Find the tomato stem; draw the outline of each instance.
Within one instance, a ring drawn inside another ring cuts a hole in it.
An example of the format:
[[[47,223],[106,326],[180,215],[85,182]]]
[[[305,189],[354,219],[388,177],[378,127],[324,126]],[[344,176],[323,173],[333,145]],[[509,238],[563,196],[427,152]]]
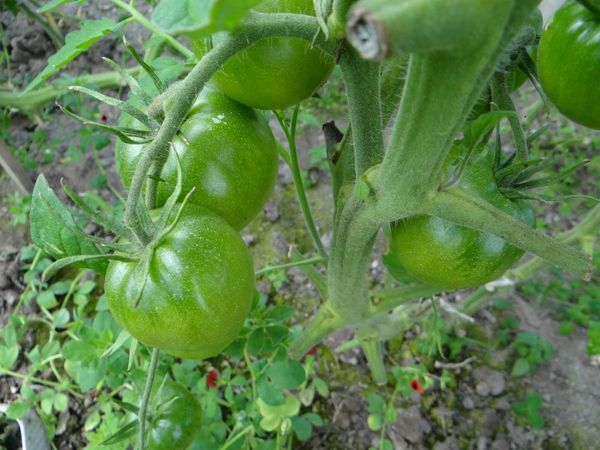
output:
[[[289,149],[289,164],[292,175],[298,201],[302,211],[307,229],[314,244],[322,259],[327,262],[328,256],[323,244],[314,220],[304,187],[297,151],[296,136],[298,115],[300,105],[297,105],[294,109],[289,127],[286,124],[283,116],[274,110],[274,114],[278,121],[285,135]]]
[[[353,136],[355,168],[355,173],[357,179],[369,168],[379,163],[383,159],[384,147],[382,111],[380,97],[380,70],[379,65],[362,59],[353,48],[344,48],[340,63],[346,89]]]
[[[374,338],[368,338],[361,340],[361,346],[364,353],[373,378],[376,384],[383,385],[387,384],[387,378],[384,360],[382,342]]]
[[[441,191],[425,208],[428,214],[465,226],[498,236],[517,247],[535,254],[546,260],[586,279],[591,278],[592,262],[590,257],[572,247],[546,236],[478,197],[458,188],[453,188],[446,191]]]
[[[147,378],[140,407],[138,416],[139,424],[138,444],[140,450],[144,450],[145,448],[146,417],[148,405],[150,398],[159,358],[160,351],[157,347],[152,350],[150,365],[149,366]]]

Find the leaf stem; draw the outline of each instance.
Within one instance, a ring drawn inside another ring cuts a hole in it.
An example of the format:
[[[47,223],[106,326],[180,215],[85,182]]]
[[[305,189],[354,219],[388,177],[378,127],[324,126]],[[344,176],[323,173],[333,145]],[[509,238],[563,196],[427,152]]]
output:
[[[138,415],[139,425],[138,443],[140,450],[145,450],[146,418],[147,410],[158,363],[160,350],[157,347],[152,350],[150,365],[148,370],[148,374]]]
[[[290,125],[288,128],[282,116],[276,112],[274,113],[282,128],[286,137],[288,143],[290,160],[289,161],[297,196],[298,201],[302,211],[307,229],[316,248],[322,259],[326,261],[328,257],[316,226],[314,220],[304,187],[297,151],[296,138],[297,126],[297,122],[299,111],[299,104],[294,109]]]
[[[284,264],[272,266],[267,266],[255,272],[256,277],[257,276],[272,272],[289,268],[300,267],[302,266],[313,265],[324,261],[323,257],[319,256],[310,258],[303,260]]]

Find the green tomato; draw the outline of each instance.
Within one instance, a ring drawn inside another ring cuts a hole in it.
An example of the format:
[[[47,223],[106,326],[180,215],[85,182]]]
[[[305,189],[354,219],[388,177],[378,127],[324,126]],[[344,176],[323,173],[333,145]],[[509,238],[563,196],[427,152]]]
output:
[[[593,129],[600,129],[600,17],[575,1],[569,1],[557,11],[551,23],[542,35],[539,47],[538,60],[540,81],[543,89],[562,114],[577,123]]]
[[[148,273],[144,282],[143,263],[111,261],[106,274],[105,291],[109,307],[114,317],[130,334],[141,342],[175,356],[192,359],[202,359],[217,355],[229,345],[238,334],[251,307],[254,289],[254,275],[252,259],[244,243],[235,230],[216,214],[195,205],[187,204],[177,224],[158,246],[151,256]],[[153,210],[152,217],[157,218],[160,210]]]
[[[150,420],[146,442],[146,450],[163,450],[184,449],[188,447],[199,430],[202,423],[202,410],[197,400],[187,389],[175,383],[169,382],[162,385],[156,384],[148,416]]]
[[[205,88],[180,129],[181,136],[174,137],[173,148],[180,158],[183,175],[183,196],[195,188],[189,202],[208,208],[223,217],[230,225],[239,230],[249,223],[260,211],[273,189],[278,167],[276,142],[267,122],[258,112],[238,103],[216,90]],[[117,170],[126,188],[130,186],[136,166],[145,146],[126,144],[118,141],[115,152]],[[162,206],[173,191],[176,184],[177,166],[175,154],[171,151],[162,173],[158,193],[158,206]]]
[[[212,77],[216,84],[224,93],[242,103],[255,108],[264,109],[284,109],[294,105],[314,94],[328,78],[334,66],[334,59],[303,39],[287,37],[283,38],[271,38],[259,41],[236,55],[224,64],[223,68]],[[315,16],[313,0],[266,0],[253,9],[259,12],[268,13],[295,13]],[[224,36],[220,34],[214,37],[217,44]]]
[[[392,228],[390,251],[407,274],[421,281],[446,289],[458,289],[478,286],[498,278],[520,259],[524,252],[496,236],[430,216],[420,215],[398,221]],[[534,221],[533,211],[527,203],[508,199],[501,193],[496,184],[489,155],[485,154],[469,164],[458,183],[461,188],[479,196],[503,211],[529,225],[533,225]],[[451,165],[448,172],[453,173],[456,167]]]

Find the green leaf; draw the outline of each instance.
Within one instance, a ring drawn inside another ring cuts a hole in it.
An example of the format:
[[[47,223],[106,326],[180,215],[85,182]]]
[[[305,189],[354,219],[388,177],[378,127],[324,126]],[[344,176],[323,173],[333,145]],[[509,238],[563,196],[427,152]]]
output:
[[[95,429],[100,423],[100,415],[99,411],[96,410],[87,418],[84,424],[84,431],[89,432]]]
[[[223,30],[234,30],[246,16],[249,10],[263,0],[238,0],[234,1],[212,0],[161,0],[152,13],[151,21],[170,34],[179,34],[183,33],[190,34],[195,38],[201,38]]]
[[[373,431],[377,431],[382,429],[384,425],[384,423],[383,418],[381,414],[370,414],[367,421],[369,429]]]
[[[54,396],[53,405],[55,410],[60,412],[65,411],[68,407],[68,398],[65,394],[61,393],[57,393],[55,397]]]
[[[29,91],[59,71],[74,59],[89,48],[96,42],[103,37],[109,34],[116,28],[117,24],[114,20],[105,18],[97,20],[86,20],[81,23],[81,29],[70,32],[65,39],[65,45],[56,53],[49,58],[47,67],[26,87],[25,92]]]
[[[303,415],[303,417],[307,419],[311,424],[317,427],[322,427],[324,424],[323,420],[320,415],[319,415],[315,413],[308,413]]]
[[[10,347],[4,346],[0,346],[0,369],[11,370],[17,359],[19,354],[19,349],[16,345]]]
[[[27,402],[16,402],[9,405],[9,406],[6,412],[6,416],[10,419],[16,420],[19,419],[25,415],[32,406]]]
[[[285,400],[283,393],[269,381],[268,377],[264,376],[258,379],[257,386],[258,394],[263,401],[268,404],[273,406],[282,404]]]
[[[305,379],[305,371],[303,366],[299,362],[292,360],[285,360],[273,364],[268,367],[266,373],[276,386],[282,389],[293,389],[301,385]]]
[[[58,303],[54,294],[51,290],[41,292],[36,298],[36,301],[40,307],[48,309],[55,307]]]
[[[269,309],[265,317],[267,320],[275,322],[283,322],[293,317],[295,310],[293,307],[286,305],[278,305]]]
[[[531,370],[531,366],[528,360],[524,358],[518,358],[515,362],[514,364],[511,372],[511,376],[516,377],[522,376],[528,374]]]
[[[30,216],[30,230],[33,243],[49,255],[56,259],[84,254],[93,255],[99,254],[98,250],[85,236],[84,232],[77,226],[68,209],[64,206],[48,184],[44,176],[40,175],[36,182],[32,196],[32,202]],[[84,265],[99,272],[105,272],[107,261],[93,261]]]
[[[296,416],[291,418],[292,428],[294,432],[300,441],[306,441],[311,437],[312,433],[312,424],[304,417],[300,417]]]

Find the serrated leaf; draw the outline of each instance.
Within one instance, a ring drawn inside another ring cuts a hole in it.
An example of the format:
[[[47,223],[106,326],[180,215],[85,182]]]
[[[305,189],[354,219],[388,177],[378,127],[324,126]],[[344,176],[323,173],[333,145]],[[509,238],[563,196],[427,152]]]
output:
[[[65,39],[65,45],[56,53],[48,59],[48,64],[44,70],[26,87],[25,92],[29,91],[59,71],[74,59],[89,48],[96,42],[113,31],[118,24],[113,20],[104,18],[97,20],[86,20],[81,23],[81,29],[70,32]]]
[[[56,259],[84,254],[93,255],[99,255],[99,250],[86,238],[84,233],[77,225],[67,209],[49,186],[44,176],[40,175],[37,180],[33,191],[30,218],[30,230],[33,243],[49,255]],[[101,273],[106,270],[107,261],[94,261],[82,265]]]
[[[244,19],[251,8],[262,0],[238,0],[234,1],[212,0],[161,0],[153,12],[151,20],[162,29],[171,34],[190,34],[197,38],[208,36],[216,32],[226,30],[233,30]]]

